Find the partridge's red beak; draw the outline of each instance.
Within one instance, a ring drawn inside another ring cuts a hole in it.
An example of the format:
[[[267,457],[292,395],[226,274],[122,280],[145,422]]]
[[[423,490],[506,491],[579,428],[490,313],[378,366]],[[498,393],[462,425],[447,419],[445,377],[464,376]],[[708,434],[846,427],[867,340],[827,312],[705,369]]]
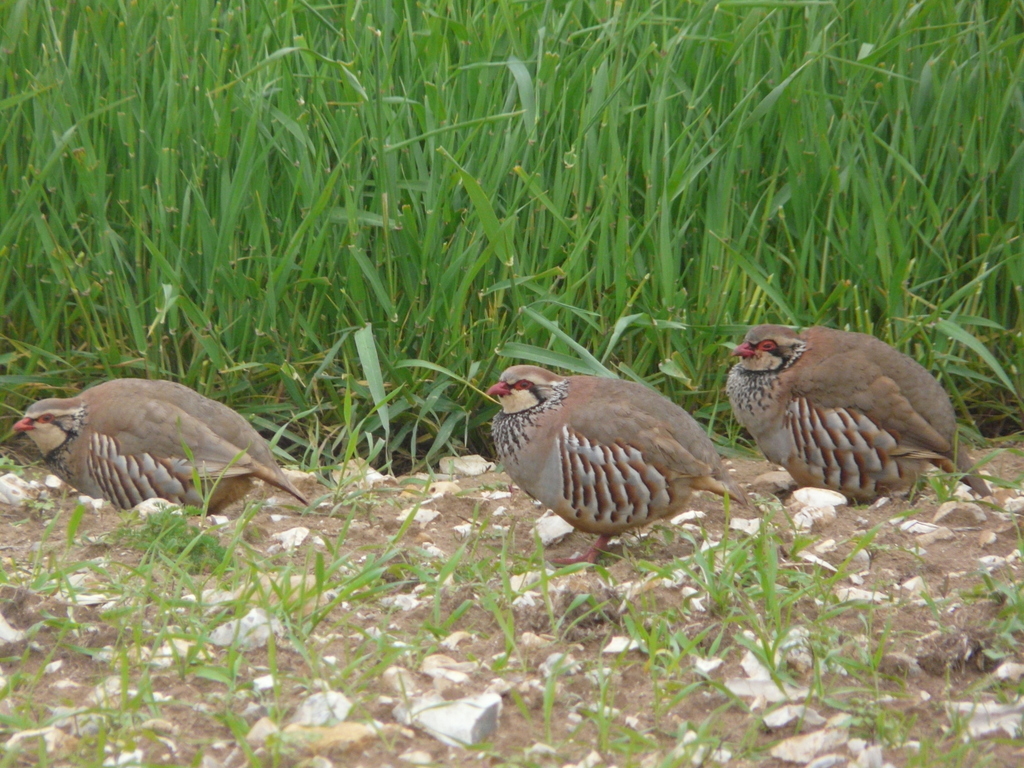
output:
[[[730,354],[732,356],[737,356],[747,358],[755,355],[755,348],[748,342],[743,342],[735,348]]]
[[[507,383],[499,381],[487,390],[487,395],[493,397],[503,397],[510,394],[511,390]]]
[[[13,430],[19,432],[26,432],[34,429],[34,420],[28,417],[24,417],[13,426]]]

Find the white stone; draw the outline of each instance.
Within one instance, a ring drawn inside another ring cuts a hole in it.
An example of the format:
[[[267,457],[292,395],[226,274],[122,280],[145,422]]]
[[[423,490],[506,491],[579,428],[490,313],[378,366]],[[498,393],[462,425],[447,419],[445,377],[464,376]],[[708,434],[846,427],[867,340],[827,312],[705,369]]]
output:
[[[792,519],[794,525],[798,530],[809,531],[819,522],[826,523],[833,521],[837,518],[835,507],[831,506],[802,506],[793,514]]]
[[[806,764],[821,753],[839,746],[845,743],[847,739],[847,730],[837,728],[826,728],[821,730],[788,738],[772,747],[769,753],[775,758],[788,762]]]
[[[276,724],[268,717],[262,717],[252,726],[245,738],[248,745],[255,749],[262,747],[266,742],[268,737],[279,730]]]
[[[393,477],[384,475],[372,467],[364,460],[358,458],[348,461],[342,469],[333,471],[331,475],[335,483],[339,485],[348,485],[355,489],[366,490],[395,482]]]
[[[561,674],[570,675],[578,673],[582,666],[576,661],[572,655],[559,652],[556,652],[549,655],[539,667],[540,673],[545,677],[549,677],[553,674]]]
[[[476,696],[448,701],[435,694],[416,699],[407,706],[399,705],[394,712],[396,719],[403,724],[417,726],[438,740],[451,746],[471,745],[483,741],[496,730],[501,709],[501,696],[494,693],[486,693]]]
[[[510,588],[517,593],[522,591],[540,580],[541,576],[539,572],[533,571],[529,571],[521,574],[516,574],[509,577]]]
[[[519,645],[524,648],[543,648],[549,646],[554,642],[553,638],[540,636],[532,632],[524,632],[519,638]]]
[[[815,545],[813,548],[818,554],[825,554],[833,552],[837,549],[837,542],[833,539],[829,538],[822,541]]]
[[[119,676],[110,676],[96,686],[89,695],[87,701],[92,704],[116,709],[119,705],[121,694],[121,680]],[[132,695],[131,690],[129,690],[129,695]]]
[[[1007,500],[1005,504],[1003,505],[1006,512],[1013,513],[1018,513],[1024,511],[1024,497],[1018,497]]]
[[[104,766],[113,766],[118,767],[123,766],[126,768],[135,768],[142,765],[144,760],[144,754],[142,748],[138,748],[130,751],[122,751],[107,758],[104,762]]]
[[[899,529],[909,534],[918,535],[931,533],[938,530],[939,526],[931,523],[911,519],[907,519],[898,524]]]
[[[605,654],[618,654],[625,651],[642,649],[640,644],[637,640],[622,636],[613,636],[602,651]]]
[[[289,468],[282,468],[282,472],[288,480],[297,485],[308,483],[319,485],[320,483],[319,479],[315,473]]]
[[[279,620],[271,617],[262,609],[257,607],[252,609],[242,618],[228,621],[215,629],[210,635],[209,639],[214,645],[227,646],[237,642],[238,647],[245,649],[262,647],[266,644],[272,631],[277,635],[281,635],[285,629]]]
[[[142,501],[133,508],[140,518],[144,519],[152,515],[167,511],[170,512],[176,511],[178,514],[182,514],[180,506],[161,498],[150,498]]]
[[[792,669],[807,672],[814,666],[810,651],[810,634],[808,628],[801,626],[793,626],[778,647],[777,655],[782,657]]]
[[[389,607],[393,606],[403,611],[412,611],[421,605],[422,601],[417,598],[413,595],[407,594],[401,594],[382,598],[379,602],[381,606]]]
[[[870,568],[870,553],[865,549],[861,549],[856,552],[850,560],[849,569],[851,573],[862,573],[867,572]]]
[[[1007,563],[1007,558],[995,555],[978,557],[978,563],[980,567],[988,571],[994,570],[994,569]]]
[[[513,600],[512,605],[517,608],[530,608],[535,607],[540,604],[540,595],[537,591],[527,590]]]
[[[971,736],[982,736],[994,731],[1002,730],[1012,738],[1017,738],[1020,733],[1022,717],[1024,713],[1024,701],[1019,700],[1008,704],[1000,704],[993,702],[951,702],[947,707],[952,719],[952,713],[956,712],[961,716],[968,716],[968,729]]]
[[[275,534],[273,534],[270,538],[280,543],[283,550],[287,552],[293,551],[304,542],[310,533],[310,529],[303,526],[298,526]]]
[[[487,693],[494,693],[502,696],[509,692],[512,688],[512,683],[502,678],[493,678],[487,686],[484,692]]]
[[[781,728],[794,721],[802,722],[806,726],[816,727],[824,724],[827,720],[814,710],[803,705],[787,704],[777,708],[763,718],[764,724],[770,728]]]
[[[428,752],[424,750],[407,750],[397,757],[399,760],[414,765],[431,765],[434,761],[432,755]]]
[[[703,511],[697,510],[691,510],[677,515],[670,519],[670,523],[677,526],[703,519],[707,516]]]
[[[449,650],[455,650],[461,642],[471,639],[473,636],[468,632],[460,630],[452,633],[443,640],[441,641],[440,645]]]
[[[748,649],[746,649],[741,660],[740,665],[744,672],[749,678],[759,680],[771,680],[772,676],[771,670],[764,665],[757,656]]]
[[[0,613],[0,643],[4,644],[17,643],[25,640],[27,636],[25,632],[14,628],[9,624],[4,616]]]
[[[977,497],[971,489],[965,483],[959,483],[953,493],[954,498],[965,501],[972,501]]]
[[[91,506],[96,513],[101,510],[107,502],[101,498],[94,498],[84,494],[78,496],[78,503],[84,506]]]
[[[442,516],[440,512],[436,510],[427,508],[422,505],[418,504],[402,510],[397,516],[398,522],[405,523],[411,515],[412,521],[423,525],[427,524]]]
[[[718,668],[724,663],[723,659],[715,657],[705,659],[700,657],[691,656],[693,667],[699,672],[706,675]]]
[[[493,501],[507,499],[511,498],[511,492],[505,491],[492,490],[483,492],[479,495],[484,499]]]
[[[473,527],[472,524],[464,523],[453,527],[453,530],[460,538],[465,539],[471,535]]]
[[[792,515],[792,523],[795,529],[802,532],[808,532],[813,528],[814,520],[807,512],[802,510]]]
[[[25,506],[29,501],[38,497],[38,491],[34,492],[29,483],[11,472],[0,476],[0,501],[14,506]]]
[[[797,555],[798,558],[804,561],[818,566],[832,572],[837,572],[836,566],[835,567],[825,560],[812,553],[802,549]]]
[[[65,484],[60,478],[53,474],[47,474],[43,482],[46,487],[52,490],[60,490]]]
[[[253,679],[253,685],[255,690],[260,691],[264,691],[272,689],[276,680],[272,674],[267,674]]]
[[[955,501],[949,501],[940,505],[931,521],[936,524],[947,518],[955,517],[957,519],[948,521],[946,525],[973,525],[987,521],[987,515],[981,507],[975,503]]]
[[[229,524],[231,519],[226,516],[222,515],[208,515],[207,518],[208,523],[213,526],[225,526]]]
[[[534,526],[534,529],[544,546],[549,546],[560,541],[575,530],[574,527],[557,515],[551,515],[538,519]]]
[[[955,534],[948,527],[940,526],[935,530],[918,536],[917,541],[919,546],[929,546],[939,541],[949,540],[955,538]],[[923,553],[918,554],[923,556]]]
[[[63,664],[63,660],[57,660],[45,665],[43,669],[44,674],[54,674],[62,668]]]
[[[740,531],[749,535],[756,535],[760,529],[761,521],[759,518],[748,519],[738,518],[731,518],[729,524],[731,529]]]
[[[563,766],[563,768],[594,768],[603,763],[603,759],[599,753],[595,750],[593,750],[578,763],[568,763]]]
[[[989,530],[980,532],[978,539],[979,546],[983,548],[996,542],[997,538],[995,531]]]
[[[294,497],[287,495],[275,495],[264,500],[263,505],[268,508],[276,508],[292,506],[298,506]]]
[[[21,730],[15,733],[6,741],[5,746],[9,754],[13,750],[17,750],[22,741],[41,737],[48,755],[55,755],[70,750],[74,745],[75,739],[55,726],[51,725],[42,728]],[[26,751],[31,754],[36,748],[30,748]],[[141,751],[138,756],[141,758]]]
[[[238,598],[238,594],[232,591],[217,589],[207,589],[202,592],[201,598],[203,605],[213,608],[233,601]]]
[[[883,756],[882,747],[878,745],[873,745],[864,749],[858,756],[855,763],[856,768],[883,768]]]
[[[431,654],[424,659],[421,666],[421,672],[436,680],[440,678],[458,684],[466,683],[469,679],[469,674],[478,668],[478,664],[472,661],[464,662],[459,662],[443,654]]]
[[[422,549],[425,553],[432,557],[440,559],[447,559],[447,554],[441,549],[429,541],[423,544]]]
[[[836,596],[840,602],[862,600],[875,603],[882,603],[887,602],[889,598],[885,593],[878,591],[870,591],[853,587],[840,587],[835,590]]]
[[[915,598],[921,595],[924,591],[926,587],[926,583],[922,576],[915,576],[905,582],[901,585],[901,589],[908,597]]]
[[[553,747],[541,742],[535,742],[531,747],[526,750],[526,755],[553,755],[557,754],[557,750]]]
[[[795,490],[792,495],[793,499],[805,506],[812,507],[833,507],[847,505],[847,498],[841,493],[827,489],[808,487],[804,487]]]
[[[714,763],[725,765],[732,759],[732,754],[722,746],[713,752],[709,743],[703,743],[696,746],[690,759],[690,764],[697,768]],[[676,747],[668,756],[673,760],[679,760],[685,756],[687,746],[699,738],[694,730],[686,730]],[[674,761],[673,765],[680,765]]]
[[[785,683],[780,686],[771,680],[731,678],[724,681],[725,686],[733,693],[738,696],[749,697],[771,703],[802,700],[808,695],[809,689],[795,686]]]
[[[391,666],[383,673],[382,678],[387,685],[393,690],[398,693],[405,696],[411,696],[419,693],[419,687],[418,682],[414,674],[409,670],[400,666]]]
[[[842,755],[834,753],[830,753],[821,756],[808,763],[804,768],[833,768],[839,766],[847,765],[847,759]]]
[[[459,457],[447,457],[440,459],[439,464],[440,471],[449,475],[476,476],[484,474],[496,468],[494,462],[489,461],[478,455],[473,454]]]
[[[343,694],[337,691],[327,691],[313,694],[300,704],[290,722],[302,726],[312,727],[332,725],[345,720],[352,707],[350,700]]]
[[[1024,664],[1017,663],[1012,661],[1005,661],[993,673],[995,678],[1003,680],[1008,680],[1014,682],[1018,682],[1024,674]]]
[[[448,480],[440,480],[430,484],[428,491],[431,497],[436,499],[449,494],[454,495],[462,492],[462,487],[456,482]]]
[[[868,746],[867,742],[861,738],[853,738],[847,741],[847,748],[854,757],[859,756]]]

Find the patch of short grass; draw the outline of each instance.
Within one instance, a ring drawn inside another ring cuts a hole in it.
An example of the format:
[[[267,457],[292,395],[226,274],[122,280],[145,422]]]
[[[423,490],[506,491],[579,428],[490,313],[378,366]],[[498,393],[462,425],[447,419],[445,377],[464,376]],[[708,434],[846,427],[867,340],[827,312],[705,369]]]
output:
[[[144,552],[146,558],[173,563],[191,572],[210,570],[222,564],[229,552],[213,537],[188,522],[187,518],[179,511],[162,510],[146,516],[139,525],[128,525],[115,530],[111,536],[111,544],[132,548]]]

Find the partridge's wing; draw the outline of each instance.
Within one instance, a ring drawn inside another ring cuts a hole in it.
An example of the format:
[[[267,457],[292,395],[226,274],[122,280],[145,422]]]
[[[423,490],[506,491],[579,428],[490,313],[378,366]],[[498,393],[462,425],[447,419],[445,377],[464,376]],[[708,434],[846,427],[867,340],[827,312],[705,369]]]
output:
[[[849,351],[845,355],[826,358],[815,365],[801,369],[800,379],[794,379],[792,394],[795,398],[804,397],[812,406],[823,409],[844,409],[862,413],[882,429],[896,434],[900,448],[904,452],[916,449],[924,452],[921,458],[928,458],[927,454],[951,456],[952,447],[948,439],[917,411],[895,380],[885,375],[879,367],[864,354],[858,351]]]
[[[147,453],[155,457],[183,459],[187,457],[186,447],[200,473],[204,475],[224,475],[229,476],[258,473],[256,464],[246,452],[249,446],[233,444],[216,433],[208,424],[169,402],[154,398],[146,398],[132,404],[132,408],[121,408],[106,415],[104,431],[120,443],[123,454],[130,455]]]
[[[711,475],[714,470],[711,464],[698,458],[687,446],[682,444],[673,432],[669,420],[679,415],[668,409],[653,414],[643,399],[622,399],[601,403],[601,408],[577,409],[570,414],[569,421],[570,428],[590,441],[606,445],[620,444],[634,448],[648,462],[670,473],[694,477]],[[664,405],[677,408],[667,400]],[[709,439],[702,433],[704,440]]]

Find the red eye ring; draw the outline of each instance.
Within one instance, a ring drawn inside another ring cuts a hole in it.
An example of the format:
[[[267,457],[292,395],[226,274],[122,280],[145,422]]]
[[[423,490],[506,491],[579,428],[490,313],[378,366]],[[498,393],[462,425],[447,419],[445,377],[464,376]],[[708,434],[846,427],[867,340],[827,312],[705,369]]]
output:
[[[761,342],[758,346],[758,349],[769,352],[776,350],[778,345],[775,341],[769,339]]]
[[[526,390],[531,389],[533,385],[531,381],[524,379],[516,382],[513,386],[514,389],[521,390]]]
[[[38,423],[42,423],[45,424],[53,421],[53,415],[49,413],[44,413],[39,417],[34,420]]]

